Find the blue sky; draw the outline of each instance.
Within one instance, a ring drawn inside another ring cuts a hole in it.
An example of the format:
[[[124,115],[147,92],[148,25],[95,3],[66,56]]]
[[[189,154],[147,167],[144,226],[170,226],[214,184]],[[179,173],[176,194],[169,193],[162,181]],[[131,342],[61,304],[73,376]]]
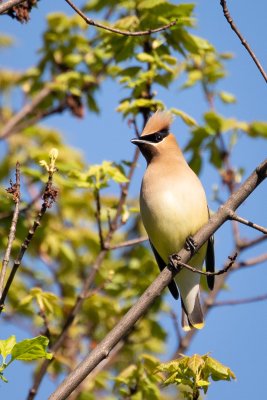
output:
[[[202,354],[210,351],[213,356],[230,367],[236,373],[237,381],[230,383],[214,383],[209,390],[207,400],[266,398],[265,378],[267,349],[266,343],[267,329],[267,302],[261,302],[242,306],[217,308],[208,315],[205,329],[196,335],[189,350],[189,354],[197,353]],[[232,31],[223,16],[219,0],[215,1],[198,1],[195,13],[198,23],[195,33],[208,39],[221,52],[229,51],[234,53],[234,59],[228,63],[228,76],[218,88],[231,92],[237,96],[238,103],[227,107],[217,104],[217,110],[224,115],[246,121],[261,120],[266,119],[266,84],[242,45]],[[74,119],[67,114],[51,118],[46,123],[63,131],[67,142],[82,150],[89,163],[100,163],[103,159],[112,160],[131,159],[133,150],[130,139],[133,135],[127,124],[115,110],[122,93],[118,86],[108,80],[98,95],[102,109],[100,117],[87,114],[83,120]],[[22,70],[33,65],[37,57],[36,51],[41,46],[41,35],[45,27],[45,16],[47,12],[58,11],[73,12],[65,2],[49,2],[42,0],[32,15],[31,23],[22,26],[6,17],[1,17],[1,31],[12,35],[17,39],[14,48],[1,53],[0,66]],[[240,29],[267,70],[267,51],[264,30],[266,26],[267,5],[265,0],[257,0],[244,4],[243,0],[228,1],[230,11]],[[266,262],[259,266],[233,273],[228,282],[228,289],[220,295],[220,299],[230,299],[254,296],[266,292]],[[200,122],[202,113],[207,109],[202,93],[197,89],[193,91],[179,91],[180,81],[169,90],[162,92],[162,97],[168,107],[181,108]],[[241,137],[233,153],[233,165],[245,167],[245,177],[267,156],[267,142],[259,139],[249,140],[245,137]],[[9,384],[0,383],[0,393],[3,398],[25,398],[31,381],[31,366],[17,362],[7,373]],[[239,214],[263,225],[267,226],[266,199],[266,185],[262,184],[240,209]],[[231,252],[230,225],[228,224],[216,234],[216,249],[217,263],[218,269]],[[203,169],[201,176],[212,210],[218,207],[211,200],[213,184],[219,183],[218,173],[209,165]],[[172,129],[182,146],[187,140],[187,127],[176,118]],[[131,187],[131,196],[137,196],[145,164],[141,159]],[[13,326],[2,327],[1,338],[5,338],[16,331],[17,339],[27,338],[27,333],[19,330]],[[170,331],[168,342],[168,354],[172,354],[176,344],[170,321],[165,317],[164,322]],[[46,399],[55,385],[46,380],[36,400]],[[267,244],[249,250],[242,258],[255,256],[264,252]],[[244,236],[252,237],[258,234],[245,227],[240,230]],[[181,306],[170,298],[170,305],[177,310]],[[104,135],[104,143],[102,134],[109,127],[110,131]],[[227,192],[223,191],[222,196],[226,198]],[[94,143],[89,141],[93,135]]]

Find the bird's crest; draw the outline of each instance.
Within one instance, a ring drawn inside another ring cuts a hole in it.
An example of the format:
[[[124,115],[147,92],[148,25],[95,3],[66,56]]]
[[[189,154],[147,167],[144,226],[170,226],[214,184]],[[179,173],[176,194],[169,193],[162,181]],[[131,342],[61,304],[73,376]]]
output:
[[[168,130],[173,120],[172,114],[170,112],[166,111],[156,111],[149,119],[146,124],[142,133],[141,136],[143,136],[157,132],[164,130]]]

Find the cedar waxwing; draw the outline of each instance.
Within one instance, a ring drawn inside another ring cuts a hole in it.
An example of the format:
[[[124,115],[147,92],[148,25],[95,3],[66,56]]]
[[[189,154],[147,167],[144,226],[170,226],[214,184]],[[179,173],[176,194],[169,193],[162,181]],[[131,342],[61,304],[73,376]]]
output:
[[[180,251],[188,240],[209,220],[209,213],[205,193],[201,183],[186,161],[173,134],[168,131],[173,118],[170,113],[157,111],[148,121],[139,139],[132,139],[132,143],[138,146],[147,162],[147,168],[143,178],[140,194],[140,210],[143,223],[149,237],[150,243],[160,270],[164,268],[169,262],[169,256]],[[189,330],[193,327],[199,329],[203,328],[204,322],[199,295],[200,274],[194,273],[183,268],[168,286],[174,298],[178,299],[180,291],[182,310],[182,326],[184,330]],[[203,245],[192,258],[188,264],[200,270],[206,257],[206,269],[214,272],[214,263],[213,242],[212,238]],[[214,275],[207,278],[209,288],[212,289],[214,285]]]

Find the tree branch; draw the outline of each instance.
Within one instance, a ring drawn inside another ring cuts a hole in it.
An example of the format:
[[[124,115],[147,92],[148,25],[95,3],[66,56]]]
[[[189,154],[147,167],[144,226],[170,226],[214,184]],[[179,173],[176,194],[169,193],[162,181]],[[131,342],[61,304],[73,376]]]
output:
[[[73,391],[100,362],[106,358],[114,347],[144,314],[155,300],[174,277],[176,273],[168,268],[165,268],[139,299],[125,315],[120,321],[82,362],[74,369],[51,395],[48,400],[65,400]],[[236,210],[266,177],[267,165],[267,158],[239,188],[236,192],[232,194],[225,204],[212,216],[208,223],[197,232],[193,239],[196,244],[195,253],[208,239],[229,217],[229,209]],[[187,263],[192,256],[191,252],[184,248],[178,254],[182,262]]]
[[[10,9],[15,6],[18,5],[24,1],[26,0],[9,0],[4,3],[0,5],[0,14],[2,14]]]
[[[105,249],[104,239],[103,235],[101,219],[101,202],[100,193],[98,189],[97,188],[94,192],[95,199],[96,205],[96,212],[95,214],[97,222],[98,231],[100,246],[101,250]]]
[[[239,222],[243,224],[253,228],[265,234],[267,234],[267,230],[266,228],[252,222],[243,218],[238,216],[236,213],[232,212],[230,216],[231,219]]]
[[[235,264],[234,270],[237,270],[241,268],[254,266],[267,260],[267,253],[254,257],[244,261],[241,260],[240,262]]]
[[[28,103],[16,114],[9,120],[5,126],[0,134],[0,140],[2,140],[8,137],[12,132],[15,127],[28,115],[50,94],[51,94],[51,88],[45,86],[33,99],[32,101]]]
[[[143,31],[138,31],[134,32],[130,31],[126,31],[110,27],[97,22],[92,19],[87,17],[78,7],[69,0],[65,0],[72,8],[78,15],[80,15],[87,24],[93,26],[103,29],[110,32],[126,36],[141,36],[150,35],[154,33],[160,32],[169,28],[175,25],[177,22],[176,20],[169,23],[158,28],[154,29],[150,29]]]
[[[250,55],[257,67],[267,84],[267,75],[259,61],[249,45],[240,32],[234,22],[232,17],[231,16],[227,6],[226,0],[220,0],[220,3],[222,7],[224,15],[226,19],[230,25],[232,29],[236,34],[240,40],[242,44],[246,49]]]
[[[172,310],[170,310],[170,315],[173,323],[175,334],[176,334],[177,342],[180,343],[182,336],[179,323],[177,317],[176,313]]]
[[[57,196],[57,191],[52,185],[53,174],[56,170],[50,170],[47,183],[43,195],[43,202],[41,208],[28,233],[22,244],[18,255],[14,263],[0,299],[0,315],[3,310],[5,301],[5,300],[16,273],[22,261],[24,255],[37,229],[40,225],[40,223],[47,209],[51,207]]]
[[[10,180],[10,188],[7,189],[7,192],[13,194],[13,199],[15,203],[15,207],[11,224],[10,231],[8,237],[8,241],[2,264],[0,279],[0,299],[3,292],[4,282],[9,261],[13,242],[15,238],[16,228],[19,214],[20,196],[20,165],[18,161],[16,164],[16,183],[14,184]]]
[[[267,235],[262,235],[255,238],[247,240],[248,239],[242,239],[238,244],[239,251],[240,250],[242,250],[246,248],[254,246],[258,244],[259,244],[267,239]]]
[[[131,239],[130,240],[119,243],[120,244],[111,245],[108,247],[106,248],[109,250],[115,250],[121,248],[132,246],[136,244],[139,244],[149,240],[147,236],[142,236],[142,237]]]
[[[233,300],[217,301],[212,304],[212,307],[225,306],[229,306],[246,304],[256,302],[263,301],[267,300],[267,293],[265,294],[253,297],[241,299]]]

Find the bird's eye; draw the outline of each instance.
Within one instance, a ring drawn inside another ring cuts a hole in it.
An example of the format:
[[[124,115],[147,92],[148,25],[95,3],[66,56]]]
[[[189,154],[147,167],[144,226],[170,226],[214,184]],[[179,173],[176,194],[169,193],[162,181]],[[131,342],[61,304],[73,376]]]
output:
[[[156,141],[158,142],[162,141],[163,137],[161,133],[157,133],[156,136]]]
[[[165,129],[157,132],[142,136],[142,140],[144,140],[148,142],[154,143],[158,143],[162,141],[169,133],[167,129]]]

